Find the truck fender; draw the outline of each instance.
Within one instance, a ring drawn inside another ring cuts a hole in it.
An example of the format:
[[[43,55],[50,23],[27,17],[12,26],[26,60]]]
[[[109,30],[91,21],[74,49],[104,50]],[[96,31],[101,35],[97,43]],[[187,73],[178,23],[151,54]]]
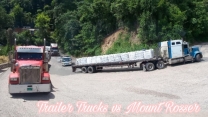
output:
[[[194,57],[195,59],[198,53],[201,57],[202,59],[203,57],[203,56],[201,52],[197,51],[195,52],[194,53]]]
[[[8,83],[9,85],[10,83],[10,78],[18,78],[18,83],[19,81],[19,76],[17,72],[13,72],[15,73],[11,72],[9,76]]]
[[[143,68],[143,64],[144,65],[148,62],[144,62],[140,63],[140,68],[144,69]]]

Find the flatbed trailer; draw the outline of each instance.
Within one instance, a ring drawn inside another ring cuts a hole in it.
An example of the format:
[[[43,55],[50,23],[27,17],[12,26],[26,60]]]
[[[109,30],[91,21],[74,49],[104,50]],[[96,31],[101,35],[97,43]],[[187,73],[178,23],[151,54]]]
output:
[[[76,65],[72,65],[72,71],[75,72],[77,68],[79,68],[83,71],[81,72],[88,73],[93,73],[99,71],[103,69],[103,67],[107,67],[120,66],[125,66],[125,65],[131,68],[134,68],[132,67],[137,66],[137,63],[140,63],[140,67],[145,71],[151,71],[155,69],[155,68],[159,69],[163,69],[165,66],[165,61],[160,57],[153,57],[155,58],[145,59],[136,60],[124,61],[114,62],[102,63],[88,64]]]
[[[75,72],[77,68],[80,68],[81,69],[83,73],[93,73],[95,72],[103,69],[103,67],[112,66],[124,66],[126,65],[131,68],[132,67],[137,66],[138,62],[140,64],[140,68],[141,68],[145,71],[151,71],[155,69],[163,69],[167,63],[168,65],[179,63],[185,62],[184,63],[189,61],[194,62],[200,62],[203,57],[202,53],[199,46],[195,46],[189,47],[189,46],[188,42],[186,42],[180,39],[181,40],[173,40],[165,41],[158,43],[158,50],[153,51],[157,54],[151,54],[152,51],[148,51],[150,56],[144,57],[138,57],[138,56],[134,59],[127,59],[129,60],[122,59],[116,60],[117,62],[110,61],[106,62],[102,61],[103,62],[97,62],[91,63],[87,61],[86,63],[86,61],[79,63],[79,62],[80,59],[83,60],[83,59],[87,57],[81,58],[78,58],[78,62],[74,65],[72,65],[72,72]],[[148,53],[146,54],[145,52],[144,56],[148,55]],[[132,54],[127,55],[130,57],[131,55]],[[92,58],[94,57],[90,57],[88,58]],[[121,53],[120,53],[118,54],[123,54]],[[92,61],[97,61],[95,60],[94,60]]]

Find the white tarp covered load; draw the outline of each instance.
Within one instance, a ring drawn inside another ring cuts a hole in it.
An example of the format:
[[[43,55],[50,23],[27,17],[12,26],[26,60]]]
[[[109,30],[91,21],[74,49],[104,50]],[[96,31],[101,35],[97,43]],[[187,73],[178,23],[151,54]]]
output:
[[[92,57],[92,59],[91,63],[93,64],[97,63],[97,56],[93,56],[95,57]]]
[[[129,61],[129,57],[128,53],[122,53],[120,54],[122,61]]]
[[[92,63],[92,57],[87,57],[87,63],[90,64]]]
[[[77,58],[76,60],[76,64],[79,65],[80,63],[80,59],[82,58]]]
[[[87,63],[87,57],[83,57],[85,58],[78,58],[76,61],[77,66],[78,65],[82,65]]]
[[[108,63],[109,62],[108,57],[108,55],[104,55],[102,56],[101,57],[102,63]]]
[[[105,63],[111,62],[115,62],[130,61],[135,60],[150,59],[154,57],[154,50],[152,49],[148,49],[150,50],[133,51],[134,52],[120,53],[116,54],[104,55],[89,57],[85,57],[76,59],[76,65],[92,64]]]
[[[87,57],[83,57],[85,58],[81,58],[80,63],[82,64],[86,64],[87,62]]]
[[[146,58],[144,56],[145,51],[136,51],[135,54],[135,58],[137,58],[139,60]]]
[[[148,49],[150,50],[145,50],[144,54],[144,58],[147,59],[153,58],[154,56],[154,50],[152,49]]]
[[[135,52],[128,52],[129,58],[129,60],[137,60],[137,58],[135,56]]]
[[[117,62],[122,61],[121,56],[120,54],[114,54],[113,57],[114,57],[114,61]]]
[[[102,63],[102,59],[101,56],[97,56],[97,63]]]
[[[114,61],[114,56],[115,55],[111,54],[109,55],[108,56],[108,61],[110,62],[114,62],[115,60]]]

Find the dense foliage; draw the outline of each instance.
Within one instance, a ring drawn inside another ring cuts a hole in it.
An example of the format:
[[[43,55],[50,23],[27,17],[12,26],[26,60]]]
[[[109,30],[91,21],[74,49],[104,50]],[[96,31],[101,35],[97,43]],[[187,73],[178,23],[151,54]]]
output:
[[[57,41],[64,51],[76,56],[81,55],[92,55],[100,53],[101,49],[100,49],[104,38],[110,34],[121,28],[125,29],[128,31],[137,31],[141,42],[145,44],[152,44],[164,40],[182,38],[189,42],[202,41],[206,41],[208,37],[208,0],[1,0],[0,3],[0,42],[3,44],[11,44],[14,37],[18,38],[18,43],[28,43],[40,45],[42,42],[43,38],[47,38],[48,43]],[[17,35],[13,34],[11,30],[17,27],[22,27],[25,26],[30,26],[39,29],[33,36],[27,30]]]

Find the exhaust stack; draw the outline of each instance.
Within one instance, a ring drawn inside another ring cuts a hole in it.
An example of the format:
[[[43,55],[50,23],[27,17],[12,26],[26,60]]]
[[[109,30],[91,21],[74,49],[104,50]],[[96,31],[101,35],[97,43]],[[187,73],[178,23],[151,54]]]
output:
[[[43,54],[43,59],[45,62],[46,58],[45,47],[46,43],[46,39],[44,37],[44,41]]]
[[[45,54],[45,49],[46,43],[46,39],[44,37],[44,47],[43,51]]]
[[[16,49],[16,39],[15,37],[14,44],[14,52]]]

